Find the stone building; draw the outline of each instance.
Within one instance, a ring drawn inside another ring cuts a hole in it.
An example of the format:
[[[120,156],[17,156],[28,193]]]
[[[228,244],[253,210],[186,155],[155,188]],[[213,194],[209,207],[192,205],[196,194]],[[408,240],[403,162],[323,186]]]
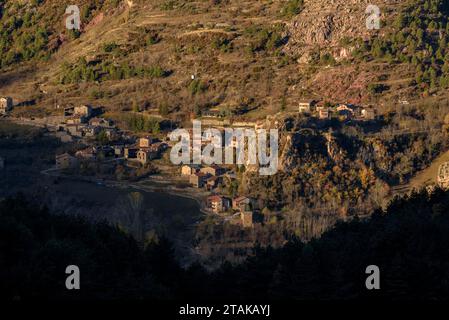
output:
[[[143,165],[144,165],[150,162],[150,160],[157,158],[158,153],[150,149],[140,149],[137,153],[137,160]]]
[[[13,102],[12,98],[8,97],[0,97],[0,114],[6,114],[13,109]]]
[[[190,175],[189,181],[194,187],[198,188],[202,188],[205,184],[206,180],[208,177],[209,176],[205,174],[200,172],[193,173],[195,174]]]
[[[154,143],[154,139],[152,137],[148,136],[140,138],[139,139],[139,147],[142,148],[148,148]]]
[[[438,185],[443,189],[448,189],[449,187],[449,162],[445,162],[439,167],[437,179]]]
[[[87,118],[90,118],[92,114],[92,109],[90,106],[86,105],[82,105],[80,106],[76,106],[74,109],[74,115],[77,116],[83,116]]]
[[[368,108],[364,108],[363,110],[362,108],[361,114],[363,118],[363,119],[368,120],[374,120],[375,118],[375,113],[374,109]]]
[[[65,154],[58,155],[57,154],[55,158],[56,160],[56,168],[61,169],[66,169],[75,167],[78,163],[78,160],[74,157],[67,153],[63,153]]]
[[[242,226],[245,228],[249,228],[253,227],[254,223],[254,214],[252,211],[248,210],[242,210],[240,213],[241,223],[242,221]]]
[[[219,176],[225,173],[225,169],[217,165],[213,165],[202,168],[201,168],[200,172],[214,176]]]
[[[94,126],[100,127],[104,127],[109,128],[107,127],[112,127],[113,124],[111,120],[103,118],[99,118],[97,117],[89,120],[89,125]]]
[[[320,110],[318,114],[319,118],[319,119],[326,120],[324,119],[329,119],[330,117],[330,113],[328,109],[327,108],[325,109]]]
[[[298,109],[299,113],[310,113],[312,111],[311,108],[313,104],[313,102],[311,101],[303,101],[298,103]]]
[[[193,165],[189,164],[187,165],[183,165],[181,168],[181,175],[185,176],[189,176],[199,171],[200,167],[197,165]]]
[[[208,197],[207,202],[208,207],[215,213],[221,213],[226,211],[230,208],[231,204],[231,200],[228,198],[222,196],[216,195]]]
[[[244,209],[247,205],[251,205],[252,203],[251,199],[247,197],[243,196],[241,196],[234,198],[232,201],[232,208],[235,210],[240,210]]]

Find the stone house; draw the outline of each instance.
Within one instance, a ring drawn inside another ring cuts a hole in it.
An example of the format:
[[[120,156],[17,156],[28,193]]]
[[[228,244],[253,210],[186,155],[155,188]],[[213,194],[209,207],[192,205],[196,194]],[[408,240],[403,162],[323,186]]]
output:
[[[237,197],[232,200],[232,209],[236,210],[240,210],[245,208],[245,206],[250,205],[252,204],[252,200],[249,198],[244,196],[240,196],[238,197]]]
[[[330,113],[328,109],[323,109],[319,111],[318,114],[319,119],[326,120],[324,119],[329,119],[330,117]]]
[[[193,174],[198,172],[200,168],[198,165],[193,165],[189,164],[187,165],[183,165],[181,168],[181,175],[185,176],[189,176]]]
[[[113,147],[114,151],[114,155],[117,157],[123,157],[124,155],[124,145],[114,145]]]
[[[205,174],[209,174],[213,176],[219,176],[225,173],[225,169],[216,165],[212,165],[210,166],[204,167],[200,169],[200,173],[201,172]]]
[[[140,138],[139,139],[139,144],[138,144],[140,148],[148,148],[154,143],[154,139],[148,136]]]
[[[449,187],[449,162],[445,162],[439,166],[437,176],[437,182],[439,187],[445,190],[447,190]]]
[[[143,165],[147,164],[148,163],[152,160],[158,157],[158,153],[153,150],[149,149],[141,149],[137,152],[137,156],[136,159]]]
[[[195,172],[197,173],[191,174],[189,180],[190,184],[195,187],[198,188],[202,188],[205,184],[208,175],[205,174],[200,172]]]
[[[303,101],[298,103],[298,109],[299,113],[310,113],[313,105],[313,101]]]
[[[56,168],[61,169],[66,169],[75,167],[78,164],[78,160],[74,157],[67,153],[63,153],[65,154],[58,155],[57,154],[55,158],[56,162]]]
[[[366,120],[374,120],[375,118],[375,110],[371,108],[363,108],[361,112],[362,118]]]
[[[87,119],[86,117],[82,116],[74,116],[66,119],[66,124],[71,125],[78,124],[82,124],[86,123]]]
[[[231,203],[230,199],[222,196],[216,195],[208,197],[207,202],[208,207],[215,213],[221,213],[227,211],[230,207]]]
[[[0,114],[5,114],[7,113],[13,109],[13,102],[12,98],[8,97],[0,97]]]
[[[113,124],[111,120],[102,118],[101,118],[96,117],[89,120],[89,124],[92,126],[105,127],[111,127]]]
[[[92,114],[92,109],[90,106],[86,105],[80,105],[82,106],[78,106],[74,107],[74,115],[77,116],[83,116],[87,118],[90,118]]]
[[[65,126],[66,131],[72,136],[78,137],[82,137],[83,135],[83,130],[82,130],[84,126],[83,125],[71,124],[70,124]]]
[[[253,227],[254,223],[254,214],[252,211],[248,211],[242,210],[240,213],[241,222],[243,227],[245,228],[249,228]]]
[[[93,137],[97,135],[100,131],[100,128],[96,126],[89,126],[91,125],[84,127],[82,130],[84,136],[89,137]]]

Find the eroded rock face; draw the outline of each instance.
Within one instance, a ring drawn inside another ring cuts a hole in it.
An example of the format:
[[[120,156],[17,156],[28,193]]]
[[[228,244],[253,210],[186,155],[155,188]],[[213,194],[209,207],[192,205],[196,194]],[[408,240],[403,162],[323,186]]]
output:
[[[290,38],[285,50],[288,53],[298,55],[302,61],[307,60],[308,53],[316,48],[323,49],[332,53],[337,60],[342,58],[349,53],[342,50],[341,41],[346,38],[350,39],[359,38],[367,38],[378,32],[382,32],[382,28],[378,31],[368,30],[366,26],[366,21],[369,15],[365,13],[369,4],[380,6],[382,20],[388,15],[388,8],[404,1],[402,0],[384,0],[380,1],[364,0],[329,0],[325,1],[311,0],[304,0],[304,10],[287,25]]]

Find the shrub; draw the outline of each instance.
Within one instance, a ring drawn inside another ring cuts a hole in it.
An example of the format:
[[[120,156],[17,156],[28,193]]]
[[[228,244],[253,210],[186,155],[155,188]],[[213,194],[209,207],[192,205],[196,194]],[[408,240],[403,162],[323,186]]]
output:
[[[207,85],[201,81],[197,79],[195,79],[190,83],[188,88],[190,93],[193,95],[195,95],[201,93],[202,93],[207,90]]]
[[[303,8],[304,2],[303,0],[288,0],[281,10],[282,17],[283,16],[289,18],[293,17],[293,16],[297,15],[301,12]]]

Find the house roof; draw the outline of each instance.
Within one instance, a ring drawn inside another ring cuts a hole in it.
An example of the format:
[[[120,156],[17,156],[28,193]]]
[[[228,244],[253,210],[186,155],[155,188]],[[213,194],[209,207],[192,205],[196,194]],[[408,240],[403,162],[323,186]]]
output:
[[[93,118],[92,118],[88,121],[91,122],[111,122],[111,120],[99,117],[95,117]]]
[[[250,199],[244,196],[240,196],[236,198],[234,198],[235,203],[236,202],[239,202],[247,199]]]
[[[200,165],[194,164],[184,164],[183,167],[198,168],[200,167]]]
[[[212,195],[214,196],[209,196],[208,199],[209,202],[218,202],[222,201],[226,199],[226,197],[218,195]]]
[[[156,151],[150,148],[142,148],[137,152],[142,152],[148,154],[153,153]]]
[[[207,174],[200,172],[196,172],[191,175],[201,177],[207,176]]]
[[[70,157],[74,157],[72,155],[67,152],[62,154],[56,155],[56,158]]]

